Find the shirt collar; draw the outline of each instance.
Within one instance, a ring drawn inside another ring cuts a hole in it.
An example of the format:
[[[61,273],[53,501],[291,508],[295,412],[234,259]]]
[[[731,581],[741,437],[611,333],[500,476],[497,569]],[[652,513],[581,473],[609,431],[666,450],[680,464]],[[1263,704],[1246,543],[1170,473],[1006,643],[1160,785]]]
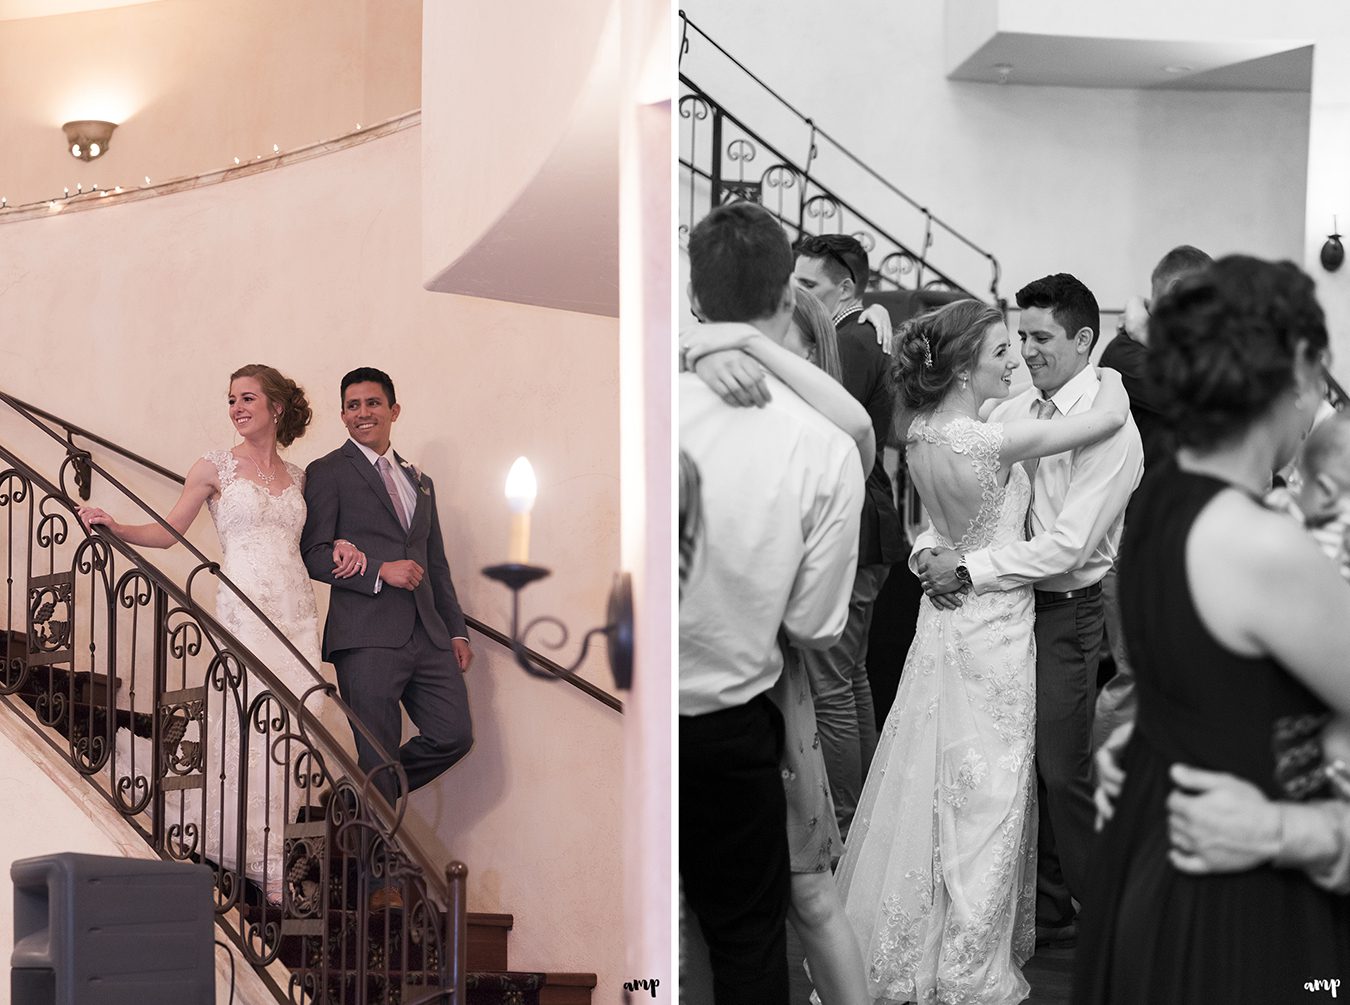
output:
[[[1049,399],[1054,403],[1056,412],[1061,415],[1068,415],[1082,397],[1096,386],[1099,382],[1093,366],[1089,365],[1068,381]]]
[[[841,309],[835,313],[832,320],[836,326],[854,313],[861,313],[864,309],[860,303],[856,303],[851,306]]]
[[[376,464],[381,455],[369,448],[351,438],[351,442],[357,447],[373,466]],[[391,465],[396,463],[394,452],[391,444],[388,450],[384,456],[389,456]]]

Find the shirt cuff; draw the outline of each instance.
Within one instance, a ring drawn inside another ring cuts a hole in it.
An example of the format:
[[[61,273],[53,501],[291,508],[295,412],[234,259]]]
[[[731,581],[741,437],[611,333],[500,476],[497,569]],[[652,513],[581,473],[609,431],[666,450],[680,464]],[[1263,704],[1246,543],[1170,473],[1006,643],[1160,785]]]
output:
[[[981,549],[965,553],[965,564],[971,578],[971,588],[973,593],[978,594],[986,592],[995,587],[997,576],[990,555],[989,549]]]
[[[374,586],[373,595],[378,595],[381,591],[383,583],[378,573]]]

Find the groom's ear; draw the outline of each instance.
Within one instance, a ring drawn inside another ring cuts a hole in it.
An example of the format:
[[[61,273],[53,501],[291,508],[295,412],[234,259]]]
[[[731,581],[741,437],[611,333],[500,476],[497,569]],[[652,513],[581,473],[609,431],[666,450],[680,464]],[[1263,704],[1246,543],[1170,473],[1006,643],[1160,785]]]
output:
[[[390,409],[391,422],[396,421],[401,411],[401,406],[396,402]]]

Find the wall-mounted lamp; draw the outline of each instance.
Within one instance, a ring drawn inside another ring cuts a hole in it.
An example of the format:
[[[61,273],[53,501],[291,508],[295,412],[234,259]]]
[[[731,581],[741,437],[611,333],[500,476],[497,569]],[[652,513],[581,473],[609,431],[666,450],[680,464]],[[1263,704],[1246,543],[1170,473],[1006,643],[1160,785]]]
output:
[[[542,623],[552,624],[559,631],[560,639],[552,648],[559,648],[567,642],[567,627],[556,618],[549,616],[536,617],[521,629],[519,625],[519,594],[524,587],[551,574],[550,569],[527,564],[529,539],[529,516],[538,490],[533,471],[527,460],[521,456],[513,465],[507,478],[505,494],[512,514],[507,563],[483,568],[483,574],[508,586],[512,591],[511,645],[519,665],[530,674],[556,680],[558,675],[535,666],[524,643],[525,639],[536,626]],[[572,675],[585,658],[592,637],[603,634],[608,641],[610,667],[617,687],[624,689],[631,688],[634,633],[630,574],[622,572],[617,574],[608,600],[607,623],[586,633],[580,654],[572,665],[563,670],[563,675]]]
[[[1338,232],[1336,217],[1333,215],[1333,233],[1329,235],[1320,252],[1320,260],[1323,267],[1329,272],[1334,272],[1341,266],[1345,257],[1345,251]]]
[[[79,159],[89,161],[100,157],[108,148],[112,134],[116,127],[115,123],[99,120],[78,120],[65,123],[63,127],[71,155]]]

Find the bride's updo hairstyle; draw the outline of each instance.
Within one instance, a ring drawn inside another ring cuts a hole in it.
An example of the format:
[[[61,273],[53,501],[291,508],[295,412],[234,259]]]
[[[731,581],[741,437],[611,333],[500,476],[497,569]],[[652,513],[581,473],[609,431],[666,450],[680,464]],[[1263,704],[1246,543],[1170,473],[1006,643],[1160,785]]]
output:
[[[1290,261],[1270,262],[1246,256],[1229,256],[1182,280],[1154,305],[1149,324],[1147,375],[1157,391],[1161,411],[1180,444],[1205,450],[1240,434],[1265,414],[1273,402],[1294,386],[1294,364],[1298,341],[1304,340],[1309,363],[1327,348],[1328,336],[1323,311],[1315,299],[1313,281]]]
[[[282,410],[276,421],[276,441],[285,448],[303,435],[312,418],[312,411],[302,387],[270,366],[262,364],[248,364],[230,374],[230,383],[239,378],[252,378],[257,380],[269,403],[280,403]]]
[[[934,408],[947,396],[960,372],[972,369],[978,357],[985,334],[991,325],[1005,321],[1003,315],[998,309],[976,299],[964,299],[948,304],[907,321],[898,329],[892,375],[897,396],[907,412],[919,412]]]

